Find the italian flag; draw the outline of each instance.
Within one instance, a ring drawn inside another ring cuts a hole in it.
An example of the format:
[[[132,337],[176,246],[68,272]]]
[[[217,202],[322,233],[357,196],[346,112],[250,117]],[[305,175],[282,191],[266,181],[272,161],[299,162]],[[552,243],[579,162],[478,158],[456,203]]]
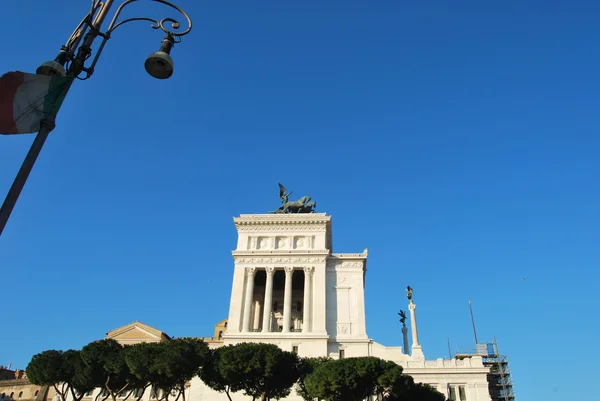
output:
[[[71,77],[65,77],[31,74],[20,72],[10,72],[0,76],[0,133],[5,135],[16,134],[34,133],[39,131],[41,122],[45,118],[55,118],[73,80]]]

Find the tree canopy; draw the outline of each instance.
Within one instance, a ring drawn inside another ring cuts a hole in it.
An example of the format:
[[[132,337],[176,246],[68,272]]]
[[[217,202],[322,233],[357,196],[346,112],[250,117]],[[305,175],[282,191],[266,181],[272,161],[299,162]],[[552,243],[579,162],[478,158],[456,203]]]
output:
[[[428,386],[416,385],[411,377],[402,373],[402,367],[392,362],[373,357],[359,357],[327,361],[319,364],[304,379],[305,400],[315,399],[327,401],[361,401],[375,395],[379,400],[394,401],[444,401],[444,396]]]
[[[284,351],[275,345],[269,344],[243,343],[219,348],[211,352],[200,374],[201,379],[210,387],[219,392],[225,392],[231,401],[231,392],[243,391],[245,395],[252,397],[253,401],[257,399],[265,400],[285,398],[291,392],[291,388],[297,381],[301,375],[301,367],[300,360],[296,354]]]
[[[70,393],[74,401],[80,401],[86,393],[96,388],[105,390],[98,395],[103,401],[109,397],[117,401],[117,397],[127,399],[132,396],[140,401],[146,389],[151,387],[155,398],[161,401],[185,401],[186,385],[197,375],[212,389],[226,394],[230,401],[232,392],[242,392],[254,401],[259,400],[264,401],[284,398],[289,395],[294,384],[299,395],[306,401],[362,401],[372,396],[381,401],[444,401],[445,397],[427,385],[415,383],[411,376],[403,374],[402,366],[374,357],[349,358],[338,360],[326,358],[309,358],[301,359],[294,353],[283,351],[276,345],[261,343],[242,343],[209,350],[207,344],[196,338],[180,338],[158,343],[141,343],[125,347],[111,339],[96,341],[84,346],[81,351],[75,350],[62,351],[48,350],[34,356],[26,369],[28,377],[34,385],[53,386],[63,399]]]
[[[46,386],[52,386],[63,399],[66,399],[68,392],[72,394],[74,400],[79,401],[83,397],[85,393],[93,389],[96,384],[92,378],[89,371],[81,359],[81,352],[76,350],[69,350],[64,352],[55,350],[49,350],[35,355],[26,368],[27,375],[32,384]]]

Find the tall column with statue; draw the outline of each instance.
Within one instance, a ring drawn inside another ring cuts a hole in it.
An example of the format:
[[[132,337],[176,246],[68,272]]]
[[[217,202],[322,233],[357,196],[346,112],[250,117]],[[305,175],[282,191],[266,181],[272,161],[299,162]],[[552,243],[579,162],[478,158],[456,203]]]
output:
[[[400,316],[400,321],[402,324],[403,345],[403,352],[404,354],[408,354],[408,330],[405,322],[407,317],[406,318],[406,314],[404,310],[399,310],[401,311],[397,314]]]
[[[424,356],[421,345],[419,344],[418,333],[415,310],[416,306],[413,301],[413,289],[409,286],[407,286],[407,298],[409,302],[408,308],[410,312],[412,341],[411,354],[412,358],[416,360],[424,360]]]

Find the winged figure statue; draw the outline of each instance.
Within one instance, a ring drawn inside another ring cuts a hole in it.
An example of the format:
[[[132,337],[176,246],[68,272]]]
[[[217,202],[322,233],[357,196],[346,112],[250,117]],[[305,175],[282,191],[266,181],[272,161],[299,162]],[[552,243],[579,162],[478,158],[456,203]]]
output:
[[[280,182],[279,185],[279,197],[281,198],[282,202],[281,206],[275,211],[270,213],[282,214],[280,213],[314,213],[314,209],[316,206],[316,202],[311,201],[311,197],[305,196],[295,201],[289,201],[289,197],[293,191],[289,192],[287,190]]]

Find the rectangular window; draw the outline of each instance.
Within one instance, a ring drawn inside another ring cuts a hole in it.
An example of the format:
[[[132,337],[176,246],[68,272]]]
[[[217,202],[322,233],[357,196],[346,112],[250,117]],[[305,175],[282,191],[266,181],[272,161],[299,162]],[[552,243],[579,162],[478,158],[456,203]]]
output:
[[[344,359],[345,357],[345,351],[344,349],[340,349],[339,352],[339,359]]]
[[[462,386],[462,385],[458,387],[459,393],[459,397],[460,401],[467,401],[466,394],[465,386]]]
[[[450,387],[449,397],[450,401],[457,401],[456,387],[452,386],[453,387]]]
[[[294,353],[298,354],[298,347],[299,346],[295,345],[291,348],[293,348],[292,351]]]

